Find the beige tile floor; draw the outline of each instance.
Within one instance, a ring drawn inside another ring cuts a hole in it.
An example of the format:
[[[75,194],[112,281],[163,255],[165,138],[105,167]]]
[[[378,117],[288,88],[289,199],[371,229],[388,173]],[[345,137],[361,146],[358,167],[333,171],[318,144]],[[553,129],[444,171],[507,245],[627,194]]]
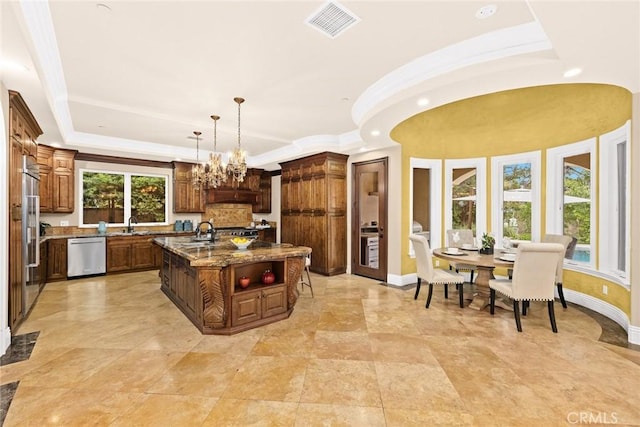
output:
[[[420,426],[443,425],[506,426],[545,426],[605,423],[640,425],[640,362],[638,352],[598,341],[602,329],[592,317],[574,308],[564,310],[556,303],[559,334],[551,333],[545,304],[533,304],[530,314],[523,319],[524,333],[516,333],[512,313],[497,309],[496,315],[458,307],[455,291],[447,301],[439,288],[429,309],[424,309],[425,290],[415,302],[412,291],[383,286],[376,281],[349,275],[330,277],[312,275],[315,298],[305,289],[290,319],[232,336],[202,336],[160,291],[156,271],[48,284],[19,333],[41,331],[31,359],[1,367],[1,383],[20,382],[5,421],[5,426],[107,426],[314,426]]]

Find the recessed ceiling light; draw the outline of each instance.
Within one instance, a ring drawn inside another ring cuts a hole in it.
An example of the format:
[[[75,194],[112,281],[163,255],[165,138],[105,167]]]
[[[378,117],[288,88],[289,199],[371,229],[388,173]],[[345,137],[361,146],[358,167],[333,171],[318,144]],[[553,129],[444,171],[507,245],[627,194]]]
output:
[[[497,6],[495,4],[491,4],[482,7],[478,9],[475,15],[477,19],[485,19],[490,17],[495,14],[497,10]]]
[[[111,12],[111,8],[106,4],[102,3],[97,3],[96,5],[97,9],[103,12]]]
[[[582,69],[580,68],[573,68],[568,70],[564,73],[564,77],[567,78],[574,77],[582,73]]]
[[[376,129],[371,131],[371,135],[375,137],[380,135],[380,131]]]
[[[340,99],[342,100],[340,101],[347,102],[350,100],[348,97],[344,97]]]
[[[429,104],[429,100],[426,98],[421,98],[417,100],[417,105],[423,107],[428,105]]]

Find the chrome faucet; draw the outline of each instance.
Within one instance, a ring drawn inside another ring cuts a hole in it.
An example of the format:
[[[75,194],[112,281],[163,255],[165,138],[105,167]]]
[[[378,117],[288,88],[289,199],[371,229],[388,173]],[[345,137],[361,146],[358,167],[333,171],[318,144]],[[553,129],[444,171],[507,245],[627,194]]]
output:
[[[216,231],[212,223],[208,221],[203,221],[198,224],[195,231],[196,231],[196,239],[201,239],[202,233],[203,231],[201,227],[204,224],[208,224],[209,227],[206,232],[207,234],[211,234],[210,240],[214,242],[216,235]]]
[[[133,228],[131,225],[132,222],[136,224],[138,223],[137,217],[131,216],[128,221],[127,232],[127,233],[131,233],[133,232]]]

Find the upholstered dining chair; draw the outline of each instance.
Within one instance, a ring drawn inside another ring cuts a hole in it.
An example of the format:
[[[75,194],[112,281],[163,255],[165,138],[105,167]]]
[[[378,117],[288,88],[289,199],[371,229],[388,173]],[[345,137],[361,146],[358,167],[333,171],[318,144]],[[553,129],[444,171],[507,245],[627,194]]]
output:
[[[554,288],[558,262],[562,259],[565,249],[563,245],[558,243],[521,243],[517,249],[512,279],[493,279],[489,281],[490,293],[490,313],[494,315],[496,292],[513,299],[514,315],[518,332],[522,332],[519,307],[519,302],[523,300],[523,306],[531,300],[547,301],[549,315],[552,331],[557,334],[554,310]]]
[[[462,248],[464,244],[469,244],[474,247],[475,247],[473,232],[471,229],[451,229],[446,231],[447,239],[447,247],[451,247]],[[455,270],[457,274],[461,271],[470,271],[470,283],[473,283],[474,275],[477,266],[457,261],[449,261],[449,266],[451,270]]]
[[[437,269],[433,267],[432,256],[430,247],[426,237],[421,235],[411,234],[409,237],[413,244],[416,257],[417,275],[417,288],[413,299],[417,299],[420,289],[422,280],[426,281],[429,285],[428,295],[425,307],[429,308],[432,296],[434,284],[442,284],[446,290],[449,284],[454,284],[458,285],[459,299],[460,308],[463,308],[463,290],[464,276],[442,269]],[[449,295],[445,292],[445,298]]]
[[[558,243],[563,245],[565,249],[564,256],[560,258],[557,266],[555,283],[557,288],[559,298],[563,308],[566,309],[567,305],[563,291],[563,276],[564,258],[572,259],[577,240],[576,238],[567,235],[549,234],[545,234],[541,241],[543,243]],[[509,277],[511,278],[513,270],[509,269],[508,272]],[[526,314],[526,308],[523,308],[523,314]]]

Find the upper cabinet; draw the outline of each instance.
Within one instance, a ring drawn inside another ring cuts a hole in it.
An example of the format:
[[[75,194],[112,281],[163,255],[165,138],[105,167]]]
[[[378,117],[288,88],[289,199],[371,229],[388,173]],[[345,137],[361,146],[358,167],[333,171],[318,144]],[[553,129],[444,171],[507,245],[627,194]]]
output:
[[[71,213],[74,211],[75,191],[75,158],[77,151],[54,148],[49,146],[39,145],[37,153],[37,160],[39,165],[40,175],[40,212],[49,213]]]
[[[22,145],[22,153],[31,157],[35,160],[37,157],[37,138],[43,133],[37,122],[19,93],[9,90],[10,106],[10,128],[11,136]]]
[[[191,171],[193,166],[191,163],[177,162],[172,162],[173,168],[173,186],[174,208],[174,213],[204,213],[205,209],[204,188],[197,188],[192,183]]]

